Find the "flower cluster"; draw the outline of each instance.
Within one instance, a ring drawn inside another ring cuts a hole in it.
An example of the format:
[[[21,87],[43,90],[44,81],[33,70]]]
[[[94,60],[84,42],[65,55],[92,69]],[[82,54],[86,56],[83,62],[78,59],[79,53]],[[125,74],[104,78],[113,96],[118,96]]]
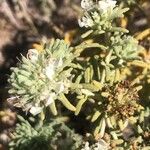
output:
[[[84,16],[80,19],[78,20],[80,28],[81,27],[85,27],[89,29],[91,29],[90,33],[99,34],[101,34],[109,31],[110,32],[118,30],[119,32],[120,28],[113,28],[112,23],[115,18],[118,18],[123,16],[123,13],[127,11],[128,10],[127,8],[123,9],[119,8],[116,4],[116,1],[110,0],[102,0],[98,1],[98,3],[91,1],[87,1],[83,0],[82,2],[81,0],[81,7],[83,8],[84,12]],[[123,32],[127,32],[126,30]]]
[[[81,7],[85,10],[89,10],[94,7],[94,3],[93,0],[82,0],[81,3]]]
[[[109,149],[109,145],[103,140],[102,139],[100,140],[94,144],[90,146],[89,142],[86,142],[84,146],[81,150],[108,150]]]
[[[99,8],[102,13],[106,13],[107,11],[111,11],[116,7],[116,3],[118,3],[114,0],[100,0],[98,3]]]
[[[85,10],[87,11],[93,8],[93,7],[97,7],[102,13],[105,13],[111,9],[114,9],[112,8],[116,7],[116,3],[118,3],[114,0],[99,0],[98,3],[98,4],[93,2],[93,0],[82,0],[81,3],[81,7]]]
[[[39,113],[46,107],[51,106],[54,114],[56,114],[55,105],[55,100],[58,99],[59,95],[63,93],[67,93],[70,86],[71,80],[71,75],[70,73],[72,69],[69,69],[69,66],[68,66],[74,57],[70,50],[72,50],[63,41],[57,40],[56,41],[46,45],[44,50],[40,53],[35,49],[31,49],[28,51],[27,58],[23,57],[22,58],[22,63],[18,65],[20,67],[12,68],[13,72],[11,76],[10,77],[9,82],[11,83],[12,87],[9,91],[10,94],[17,95],[18,102],[17,100],[17,105],[24,108],[25,111],[29,111],[34,115],[38,114]]]
[[[133,116],[140,106],[139,101],[138,90],[140,89],[139,87],[135,87],[128,81],[127,81],[123,83],[116,84],[116,86],[111,89],[111,88],[106,90],[107,92],[104,94],[104,98],[105,97],[107,97],[107,101],[106,99],[107,107],[106,112],[108,115],[112,115],[117,116],[118,119],[121,118],[125,119],[131,117],[129,116]],[[108,97],[106,95],[108,91]]]
[[[84,25],[87,29],[87,27],[91,27],[94,26],[94,16],[96,17],[98,12],[102,14],[108,15],[107,14],[107,12],[113,9],[116,5],[116,1],[108,0],[102,0],[97,3],[99,4],[94,3],[92,0],[88,1],[90,0],[82,0],[81,2],[81,6],[86,12],[85,15],[85,16],[82,17],[82,19],[79,19],[79,25],[80,27],[84,27]],[[95,12],[92,13],[92,16],[89,15],[91,14],[87,12],[87,11],[89,10],[93,9],[94,9],[98,11],[97,13]],[[100,21],[99,19],[98,21]]]

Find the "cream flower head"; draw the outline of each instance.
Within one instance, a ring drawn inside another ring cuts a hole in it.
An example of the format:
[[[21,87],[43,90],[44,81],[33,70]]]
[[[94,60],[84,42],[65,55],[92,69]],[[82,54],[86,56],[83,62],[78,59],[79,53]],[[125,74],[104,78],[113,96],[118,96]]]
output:
[[[102,11],[104,13],[108,11],[110,9],[111,10],[115,7],[117,2],[114,0],[102,0],[98,2],[99,7],[100,11]]]
[[[29,49],[27,54],[27,58],[31,60],[32,62],[36,62],[38,58],[39,54],[39,52],[35,49]]]
[[[91,9],[94,5],[94,4],[93,0],[82,0],[81,3],[81,7],[86,10],[87,10]]]

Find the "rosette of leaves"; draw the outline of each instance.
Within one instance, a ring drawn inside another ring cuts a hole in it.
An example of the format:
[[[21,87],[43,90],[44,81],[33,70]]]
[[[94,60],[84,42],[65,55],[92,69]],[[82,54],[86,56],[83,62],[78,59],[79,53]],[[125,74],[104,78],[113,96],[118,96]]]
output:
[[[25,150],[33,148],[31,149],[34,150],[49,150],[62,149],[66,150],[70,149],[71,150],[75,150],[79,148],[82,143],[82,136],[79,135],[74,133],[74,131],[73,131],[64,124],[60,122],[56,121],[51,121],[50,123],[46,123],[44,126],[36,127],[32,127],[29,122],[25,120],[20,116],[19,117],[20,123],[17,124],[16,127],[15,131],[12,134],[12,139],[10,143],[9,144],[9,149],[12,150]],[[65,146],[64,144],[65,142]]]
[[[38,52],[38,51],[33,49],[29,50],[27,57],[22,56],[22,60],[21,61],[18,65],[18,67],[12,68],[12,73],[10,77],[9,81],[11,85],[11,90],[10,88],[9,93],[15,96],[17,96],[17,101],[15,105],[23,108],[23,110],[28,111],[28,110],[34,115],[38,114],[39,113],[44,109],[47,107],[50,107],[50,109],[55,116],[57,113],[56,105],[55,104],[55,100],[58,100],[62,102],[65,107],[72,111],[75,111],[75,108],[69,101],[66,97],[65,94],[67,94],[71,86],[72,81],[71,81],[73,76],[71,73],[73,67],[71,67],[76,65],[72,63],[75,57],[75,56],[72,51],[72,48],[68,45],[62,40],[54,40],[49,43],[45,44],[44,48],[42,52]]]
[[[127,75],[126,74],[130,71],[127,71],[129,69],[128,64],[129,63],[135,60],[139,60],[140,59],[138,55],[139,53],[139,47],[138,43],[135,39],[130,36],[126,36],[120,37],[118,34],[115,38],[115,36],[112,36],[110,40],[106,49],[101,50],[95,54],[93,57],[90,52],[88,56],[89,58],[89,60],[83,67],[85,71],[82,73],[84,74],[82,82],[89,83],[93,82],[93,79],[101,83],[98,83],[102,85],[106,83],[111,84],[126,79]],[[94,49],[90,47],[90,51],[94,51]]]
[[[118,18],[123,17],[123,15],[127,10],[128,12],[128,8],[123,8],[123,9],[116,5],[116,1],[110,0],[100,0],[96,2],[95,2],[92,0],[82,0],[81,3],[81,7],[83,8],[84,12],[84,16],[80,19],[79,20],[79,26],[81,27],[85,27],[89,30],[84,34],[83,33],[82,37],[86,37],[91,34],[96,35],[104,34],[106,32],[116,32],[114,31],[128,32],[127,30],[119,27],[116,27],[112,24],[114,24],[114,20]]]
[[[141,58],[137,55],[139,55],[139,51],[140,47],[138,44],[138,41],[131,36],[125,35],[120,35],[122,34],[117,32],[113,34],[110,38],[110,49],[112,49],[115,55],[116,56],[121,60],[119,60],[120,62],[118,63],[123,64],[123,62],[124,62],[128,61],[127,62],[140,59]],[[122,63],[121,62],[122,60]]]

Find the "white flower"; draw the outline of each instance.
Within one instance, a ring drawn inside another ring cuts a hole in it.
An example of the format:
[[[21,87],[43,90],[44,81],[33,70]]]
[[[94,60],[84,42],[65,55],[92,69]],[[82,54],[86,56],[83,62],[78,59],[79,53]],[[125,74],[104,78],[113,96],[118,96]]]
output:
[[[91,148],[89,146],[89,142],[86,142],[84,146],[85,147],[80,150],[91,150]]]
[[[63,63],[62,59],[57,60],[51,59],[48,64],[48,65],[45,69],[45,73],[48,78],[48,79],[52,80],[54,75],[57,68],[61,67]]]
[[[61,67],[63,65],[63,61],[61,57],[59,60],[54,60],[54,64],[55,68]]]
[[[30,109],[30,113],[35,116],[35,115],[39,114],[42,110],[44,108],[37,106],[32,106]]]
[[[53,63],[49,63],[49,64],[45,69],[45,73],[48,79],[51,80],[53,79],[53,75],[55,74],[55,67]]]
[[[122,65],[124,62],[123,58],[122,60],[121,58],[118,63],[120,65]]]
[[[94,7],[92,6],[94,5],[93,0],[82,0],[81,3],[81,7],[86,10],[88,10]]]
[[[83,16],[85,17],[83,17],[80,19],[78,21],[80,27],[87,27],[85,28],[93,26],[94,24],[93,20],[90,18]]]
[[[108,150],[109,149],[109,145],[103,140],[102,139],[100,140],[95,144],[97,146],[93,149],[96,150]]]
[[[28,60],[29,59],[33,62],[34,62],[38,59],[39,53],[36,49],[29,49],[27,55]]]
[[[47,100],[45,105],[46,107],[52,103],[54,102],[56,95],[54,92],[50,94]]]
[[[78,23],[80,27],[84,27],[85,25],[83,21],[80,20],[82,19],[78,19]]]
[[[89,142],[86,142],[84,146],[81,150],[107,150],[111,148],[109,146],[104,140],[100,139],[99,141],[94,144],[90,146],[89,147]]]
[[[65,89],[64,82],[62,81],[55,84],[58,84],[56,85],[56,89],[57,93],[60,93],[64,91]]]
[[[47,99],[47,98],[49,94],[49,89],[47,89],[43,91],[40,95],[40,100],[43,101],[46,99]]]
[[[107,12],[110,8],[111,10],[115,7],[117,2],[114,0],[102,0],[98,2],[99,8],[103,13]]]

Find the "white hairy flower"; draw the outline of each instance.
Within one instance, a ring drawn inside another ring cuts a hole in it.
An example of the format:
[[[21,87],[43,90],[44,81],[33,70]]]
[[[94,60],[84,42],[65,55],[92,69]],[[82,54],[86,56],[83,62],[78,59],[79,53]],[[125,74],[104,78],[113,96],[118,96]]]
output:
[[[82,0],[81,3],[81,7],[86,10],[88,10],[92,8],[94,4],[93,0]]]
[[[90,18],[83,16],[82,18],[78,20],[79,26],[82,27],[87,27],[85,28],[93,26],[94,24],[93,20]]]
[[[39,53],[36,49],[29,49],[27,55],[28,60],[29,59],[33,62],[34,62],[38,59]]]
[[[109,149],[109,145],[103,140],[102,139],[98,141],[95,145],[95,146],[94,150],[108,150]]]
[[[61,57],[59,60],[54,60],[54,64],[55,68],[61,67],[63,65],[63,61]]]
[[[45,73],[48,79],[51,80],[53,79],[53,75],[55,74],[55,67],[53,63],[50,63],[45,69]]]
[[[91,150],[90,145],[89,147],[89,142],[86,142],[84,146],[85,147],[80,150]]]
[[[40,98],[42,102],[43,101],[45,106],[47,107],[48,106],[52,103],[53,103],[56,98],[56,93],[54,92],[49,92],[48,90],[44,92],[43,91],[43,95],[42,93]],[[35,104],[31,107],[32,104],[30,104],[29,108],[30,106],[30,110],[29,110],[31,114],[35,115],[34,116],[40,113],[42,112],[40,111],[42,111],[44,106],[41,106],[41,108],[37,102],[36,104]]]
[[[112,10],[116,5],[117,2],[114,0],[102,0],[98,2],[99,7],[100,11],[102,11],[104,13],[108,11],[108,10]]]
[[[89,143],[90,142],[86,142],[84,146],[81,150],[108,150],[109,148],[109,146],[104,140],[100,139],[99,141],[94,144],[90,146]]]
[[[37,106],[32,106],[30,109],[30,113],[35,116],[36,115],[40,113],[43,109],[43,108],[36,105]]]
[[[54,102],[56,96],[56,92],[55,94],[54,92],[50,94],[46,102],[45,106],[47,107],[49,105]]]
[[[58,82],[56,88],[57,93],[60,93],[64,91],[65,89],[64,82],[62,81],[60,82]]]
[[[45,73],[48,79],[51,80],[52,80],[55,73],[55,70],[59,67],[61,67],[63,63],[62,59],[56,60],[51,59],[49,63],[48,64],[45,69]]]
[[[80,27],[84,27],[85,25],[83,21],[82,22],[80,18],[78,21],[78,23]]]

